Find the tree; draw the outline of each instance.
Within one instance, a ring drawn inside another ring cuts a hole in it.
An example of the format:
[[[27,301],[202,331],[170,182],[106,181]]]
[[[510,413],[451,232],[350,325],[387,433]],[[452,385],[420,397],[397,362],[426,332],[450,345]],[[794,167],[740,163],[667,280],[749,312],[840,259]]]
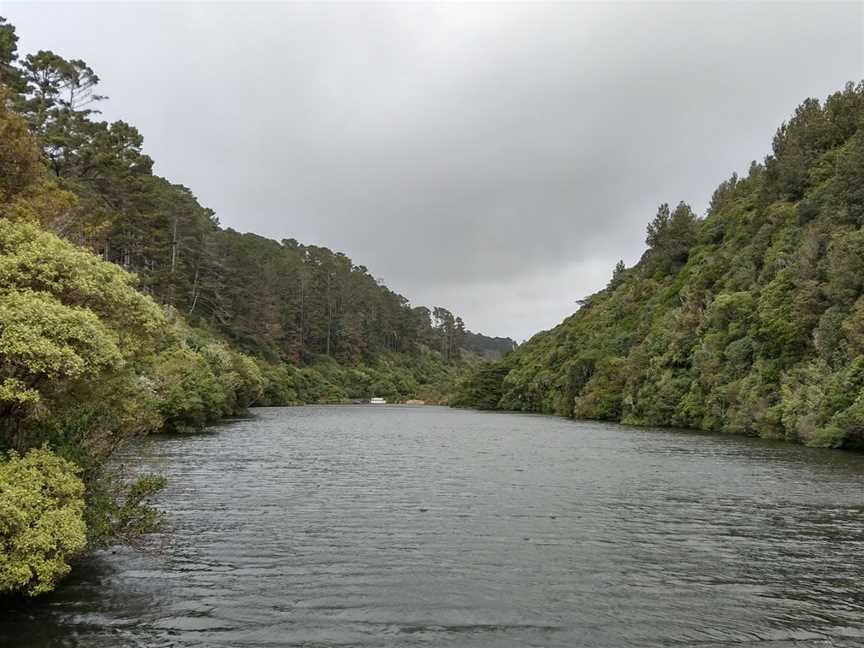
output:
[[[66,219],[75,208],[77,202],[72,194],[61,190],[47,178],[38,149],[28,131],[26,122],[10,110],[7,100],[9,94],[0,88],[0,218],[17,221],[35,222],[51,228]]]
[[[5,18],[0,15],[0,85],[4,85],[14,93],[20,93],[25,90],[26,84],[17,65],[18,57],[17,47],[18,37],[14,26],[7,22]]]
[[[623,282],[624,276],[624,272],[627,270],[623,260],[619,260],[613,270],[613,274],[607,286],[608,289],[613,290],[619,286]]]
[[[668,203],[664,203],[659,206],[657,213],[652,221],[648,225],[646,229],[647,232],[645,242],[650,248],[655,248],[661,245],[664,236],[669,227],[670,219],[670,211]]]
[[[665,274],[671,271],[687,260],[690,249],[696,241],[698,219],[686,203],[680,202],[674,211],[670,213],[668,204],[664,203],[659,208],[657,214],[647,227],[646,243],[650,249],[646,254],[648,260],[647,267],[653,271],[659,270]]]

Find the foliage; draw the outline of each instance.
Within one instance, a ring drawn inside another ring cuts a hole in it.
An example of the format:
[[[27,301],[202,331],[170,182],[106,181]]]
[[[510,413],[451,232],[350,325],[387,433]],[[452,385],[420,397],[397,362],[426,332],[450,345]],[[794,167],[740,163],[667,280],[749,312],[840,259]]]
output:
[[[167,430],[180,432],[200,429],[209,421],[219,420],[228,395],[202,354],[189,348],[178,347],[166,350],[155,359],[152,371],[159,399],[160,409]]]
[[[133,288],[134,276],[28,223],[16,223],[0,219],[0,356],[3,360],[0,370],[0,437],[8,445],[22,449],[41,443],[46,438],[36,438],[59,419],[69,417],[69,408],[77,406],[71,395],[86,395],[89,386],[111,378],[115,384],[124,378],[132,384],[137,381],[133,365],[155,345],[157,332],[165,319],[157,305]]]
[[[446,363],[439,353],[428,350],[420,350],[413,354],[391,352],[381,353],[370,362],[353,365],[341,365],[328,356],[318,356],[306,366],[298,368],[284,366],[278,370],[267,368],[264,373],[274,376],[275,384],[270,383],[265,386],[265,393],[285,392],[288,401],[280,402],[272,398],[268,400],[268,404],[323,403],[351,402],[369,399],[374,396],[383,397],[392,402],[418,398],[430,403],[447,402],[449,387],[460,371],[459,367]]]
[[[152,498],[166,486],[166,480],[163,476],[151,474],[132,476],[128,474],[124,466],[110,466],[91,479],[88,485],[88,505],[85,511],[88,544],[92,547],[104,547],[119,543],[137,546],[145,535],[163,530],[165,521],[164,513],[150,505]]]
[[[79,470],[70,462],[59,457],[44,447],[31,450],[23,457],[12,451],[5,461],[0,461],[0,592],[21,591],[33,595],[52,590],[56,580],[70,571],[68,559],[85,547],[84,499],[84,485],[78,475]]]
[[[208,332],[188,326],[175,311],[168,311],[169,328],[165,333],[169,343],[162,351],[151,359],[145,375],[154,392],[162,420],[160,428],[172,432],[186,432],[199,430],[205,425],[226,417],[244,414],[250,406],[258,403],[264,393],[265,379],[262,371],[252,358],[235,350]]]
[[[501,399],[503,387],[503,380],[509,371],[509,367],[502,362],[479,365],[475,370],[465,375],[455,388],[455,394],[448,404],[455,407],[468,406],[483,409],[495,409]]]

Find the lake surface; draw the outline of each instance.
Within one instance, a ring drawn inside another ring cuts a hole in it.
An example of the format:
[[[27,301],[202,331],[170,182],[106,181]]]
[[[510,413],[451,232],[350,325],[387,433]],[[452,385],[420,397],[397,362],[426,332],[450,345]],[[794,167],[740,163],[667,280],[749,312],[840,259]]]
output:
[[[394,405],[256,409],[255,418],[221,425],[202,435],[146,439],[134,452],[144,452],[146,466],[170,477],[159,503],[168,513],[172,531],[160,555],[103,552],[81,561],[59,591],[43,599],[0,611],[0,646],[177,647],[316,646],[584,646],[593,647],[864,646],[864,455],[718,436],[570,421],[549,417]]]

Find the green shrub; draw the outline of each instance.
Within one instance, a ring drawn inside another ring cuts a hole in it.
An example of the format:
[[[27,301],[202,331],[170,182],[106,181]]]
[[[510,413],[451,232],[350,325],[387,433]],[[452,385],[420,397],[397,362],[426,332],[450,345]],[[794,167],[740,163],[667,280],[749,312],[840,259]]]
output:
[[[165,515],[150,504],[152,498],[166,486],[166,479],[161,475],[147,474],[131,477],[124,466],[114,465],[97,473],[88,480],[88,505],[85,511],[88,545],[92,547],[104,547],[119,543],[135,546],[140,544],[144,535],[160,531],[164,527]]]
[[[295,405],[301,403],[296,389],[294,371],[290,365],[282,364],[274,365],[258,360],[258,367],[263,379],[262,394],[257,403],[264,406],[278,406]]]
[[[495,409],[498,405],[503,393],[503,380],[509,370],[508,366],[500,362],[482,364],[470,371],[462,380],[457,383],[449,403],[453,407],[472,407],[480,409]]]
[[[591,377],[585,386],[581,395],[575,398],[574,417],[578,418],[608,420],[617,420],[621,417],[622,409],[622,394],[626,376],[623,370],[625,359],[612,357],[604,359],[598,363]]]
[[[69,572],[68,559],[86,546],[86,532],[84,518],[84,485],[74,464],[57,456],[46,447],[31,450],[23,457],[11,451],[6,461],[0,463],[0,592],[22,591],[31,596],[52,590],[57,580]]]
[[[259,367],[252,358],[242,353],[232,352],[232,368],[238,379],[235,391],[235,414],[243,413],[251,406],[258,404],[264,393],[265,379]]]
[[[155,358],[152,370],[159,402],[159,408],[165,422],[165,428],[170,431],[184,432],[193,431],[221,417],[228,397],[224,386],[213,372],[204,355],[185,347],[167,349]]]

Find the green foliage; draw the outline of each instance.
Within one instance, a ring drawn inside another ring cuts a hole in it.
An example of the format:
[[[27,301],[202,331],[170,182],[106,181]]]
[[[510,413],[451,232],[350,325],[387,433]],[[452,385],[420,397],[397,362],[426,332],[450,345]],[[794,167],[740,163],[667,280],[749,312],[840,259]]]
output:
[[[4,384],[19,383],[22,390],[12,393],[12,400],[20,402],[39,401],[41,395],[37,389],[28,387],[66,379],[73,379],[97,375],[104,370],[119,365],[121,357],[116,338],[96,315],[87,309],[66,306],[51,295],[29,291],[7,293],[0,297],[0,320],[2,324],[0,335],[0,353],[4,358],[7,372],[15,375],[5,379]]]
[[[16,66],[18,57],[17,46],[18,37],[14,26],[8,23],[4,17],[0,16],[0,83],[17,91],[22,91],[24,87],[24,83],[20,71]]]
[[[341,365],[328,356],[318,356],[310,365],[294,370],[293,386],[298,399],[305,403],[336,403],[346,401],[366,400],[374,396],[383,397],[392,403],[416,397],[430,403],[447,402],[449,387],[459,372],[459,368],[444,361],[440,354],[422,349],[415,354],[407,354],[392,352],[380,354],[370,362],[357,364],[352,366]]]
[[[481,409],[497,409],[503,394],[503,381],[510,369],[509,365],[500,362],[479,365],[474,371],[469,373],[455,385],[454,394],[449,403],[452,407],[471,407]]]
[[[163,320],[161,311],[154,301],[135,289],[136,277],[113,264],[106,263],[90,253],[30,224],[0,220],[0,291],[7,294],[14,292],[50,295],[67,307],[89,310],[114,331],[126,357],[151,347]]]
[[[623,260],[619,260],[613,270],[612,276],[607,287],[608,290],[613,290],[619,286],[623,281],[626,270],[626,267]]]
[[[864,356],[858,356],[848,365],[838,370],[832,370],[830,366],[818,359],[800,366],[785,375],[782,386],[782,396],[779,408],[788,438],[811,445],[827,447],[837,447],[845,444],[860,445],[864,442]]]
[[[621,418],[623,405],[621,396],[624,386],[624,375],[621,370],[625,360],[621,358],[610,357],[603,359],[598,363],[589,380],[575,398],[573,415],[578,418],[591,419],[616,420]]]
[[[100,390],[101,384],[111,382],[119,394],[134,391],[139,380],[133,366],[156,344],[158,328],[165,323],[161,311],[152,300],[134,290],[132,275],[32,225],[0,219],[0,359],[0,437],[6,445],[23,449],[41,444],[60,422],[82,416],[95,396],[107,397],[107,403],[122,409],[118,399]],[[125,381],[129,387],[119,385]]]
[[[297,405],[302,403],[298,395],[294,368],[286,364],[270,364],[259,359],[257,362],[263,381],[262,395],[257,403],[262,406],[274,406]]]
[[[79,470],[72,464],[44,448],[30,450],[23,458],[13,451],[0,464],[0,592],[21,591],[33,595],[52,590],[55,582],[70,570],[68,559],[83,549],[86,543],[86,535],[84,519],[84,485],[78,476]]]
[[[861,376],[864,355],[864,182],[864,85],[849,85],[823,102],[806,100],[778,132],[764,166],[754,162],[745,178],[734,175],[715,190],[706,219],[697,219],[683,202],[673,212],[664,204],[648,227],[647,252],[635,267],[625,270],[620,263],[606,289],[583,300],[581,309],[554,329],[539,334],[507,356],[504,375],[488,382],[481,368],[460,383],[453,402],[486,406],[502,391],[496,407],[656,425],[684,426],[833,447],[864,445],[864,381]]]
[[[158,395],[160,412],[167,430],[181,432],[198,430],[207,423],[221,418],[228,396],[227,392],[202,354],[186,347],[178,347],[166,350],[155,358],[152,370],[156,391]]]
[[[85,511],[88,544],[92,547],[104,547],[119,543],[136,546],[146,534],[157,532],[164,528],[165,518],[163,513],[151,505],[152,498],[167,485],[165,478],[159,475],[147,474],[133,477],[127,474],[124,466],[111,466],[110,469],[104,469],[88,481],[88,505]]]
[[[244,414],[250,406],[258,404],[265,392],[266,382],[265,375],[257,362],[250,357],[237,351],[206,331],[189,327],[177,313],[169,310],[167,315],[170,325],[166,332],[166,345],[162,351],[151,358],[145,371],[145,379],[152,387],[162,422],[160,427],[168,431],[183,432],[197,431],[207,424],[225,417]]]
[[[0,88],[0,203],[10,203],[36,183],[43,174],[39,151],[31,138],[25,121],[9,111],[6,105],[9,97],[8,93]],[[0,36],[4,32],[0,28]]]

